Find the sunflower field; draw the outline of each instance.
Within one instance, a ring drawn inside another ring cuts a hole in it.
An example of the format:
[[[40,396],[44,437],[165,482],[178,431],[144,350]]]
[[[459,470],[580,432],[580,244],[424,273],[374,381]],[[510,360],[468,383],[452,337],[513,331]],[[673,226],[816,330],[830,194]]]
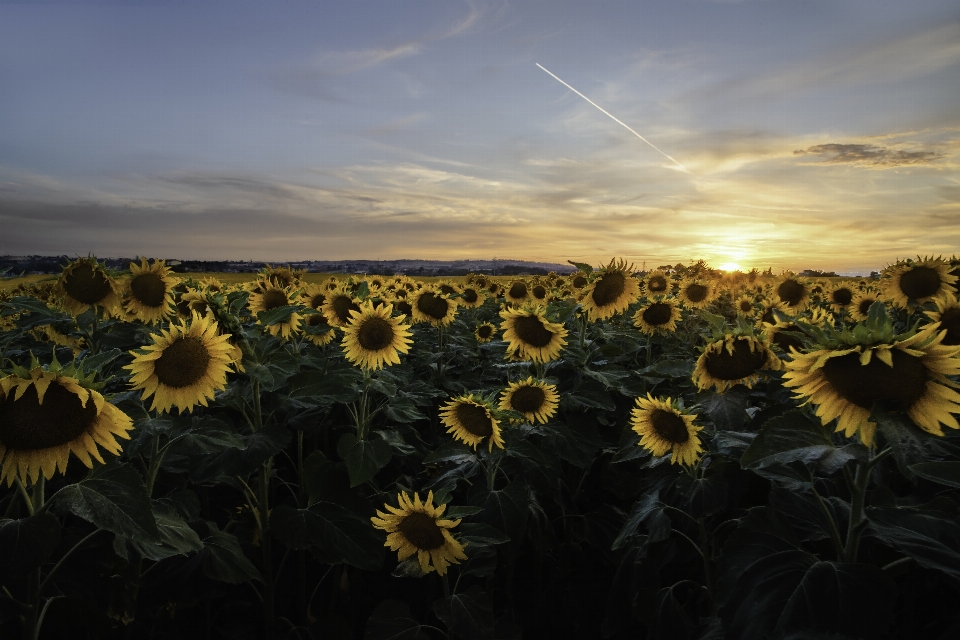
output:
[[[246,284],[180,277],[161,261],[142,260],[117,273],[92,256],[70,262],[59,277],[0,288],[0,638],[290,639],[747,638],[960,638],[960,343],[959,260],[927,257],[897,261],[875,279],[824,279],[717,272],[700,263],[693,268],[639,272],[623,261],[538,277],[473,276],[428,282],[403,276],[308,277],[286,267],[267,267]]]

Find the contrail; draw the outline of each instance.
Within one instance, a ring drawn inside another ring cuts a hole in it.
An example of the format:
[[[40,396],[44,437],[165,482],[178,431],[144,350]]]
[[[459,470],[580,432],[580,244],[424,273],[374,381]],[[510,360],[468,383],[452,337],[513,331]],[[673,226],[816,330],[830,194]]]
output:
[[[580,92],[538,63],[534,63],[540,68],[554,78],[612,119],[616,122],[624,127],[647,144],[677,165],[684,173],[689,173],[689,170],[672,157],[661,150],[650,142],[645,138],[630,127],[605,110]]]

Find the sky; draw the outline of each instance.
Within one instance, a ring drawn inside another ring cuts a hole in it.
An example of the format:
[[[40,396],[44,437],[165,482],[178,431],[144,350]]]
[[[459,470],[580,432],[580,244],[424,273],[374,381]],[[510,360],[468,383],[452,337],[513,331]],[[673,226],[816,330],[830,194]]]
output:
[[[617,257],[645,267],[696,261],[780,270],[818,269],[867,273],[906,257],[960,254],[960,10],[957,0],[854,0],[484,1],[432,0],[16,2],[0,1],[0,254],[134,256],[197,259],[299,260],[492,258],[600,264]],[[538,63],[601,107],[624,127],[542,69]]]

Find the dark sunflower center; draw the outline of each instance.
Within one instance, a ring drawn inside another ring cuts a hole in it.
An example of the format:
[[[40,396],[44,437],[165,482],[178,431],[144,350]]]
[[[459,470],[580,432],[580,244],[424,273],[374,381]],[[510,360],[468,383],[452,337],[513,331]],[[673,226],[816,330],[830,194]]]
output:
[[[200,337],[189,336],[178,338],[164,349],[162,355],[154,363],[154,371],[160,383],[172,388],[180,388],[189,386],[197,382],[206,374],[210,360],[209,352]]]
[[[831,294],[831,298],[832,302],[841,306],[845,306],[851,303],[853,298],[853,291],[845,287],[834,290]]]
[[[789,335],[785,335],[782,331],[799,331],[798,327],[794,324],[790,324],[777,331],[773,338],[773,342],[781,348],[785,352],[789,354],[791,346],[792,347],[799,351],[804,347],[802,340]]]
[[[538,299],[543,299],[546,297],[547,291],[545,287],[541,285],[535,285],[531,291],[533,296]]]
[[[554,334],[548,330],[537,316],[520,316],[515,319],[514,324],[514,331],[519,339],[524,343],[540,349],[550,344]]]
[[[573,286],[577,288],[583,288],[588,282],[587,278],[582,275],[577,275],[573,280]]]
[[[201,300],[195,300],[190,302],[190,308],[191,308],[201,315],[205,315],[208,309],[208,305],[205,301]]]
[[[672,444],[679,445],[688,441],[690,436],[683,418],[672,412],[657,408],[652,411],[650,417],[651,426],[658,437]]]
[[[72,441],[89,428],[97,416],[96,406],[92,398],[88,398],[86,406],[82,404],[81,399],[58,383],[48,385],[42,405],[38,401],[36,387],[31,385],[18,400],[13,400],[14,394],[10,393],[0,405],[0,442],[9,450],[42,450]]]
[[[448,301],[429,292],[419,296],[416,303],[418,310],[425,315],[435,319],[440,320],[446,317],[449,307]]]
[[[860,354],[856,352],[828,359],[823,368],[824,375],[833,389],[846,400],[860,407],[870,409],[876,400],[885,400],[891,402],[895,409],[907,410],[920,398],[924,395],[926,389],[927,371],[921,359],[898,349],[891,349],[893,367],[888,366],[874,355],[866,366],[860,365]]]
[[[525,298],[527,295],[527,288],[525,284],[521,282],[515,282],[511,287],[509,291],[509,296],[514,299]]]
[[[706,371],[715,379],[727,381],[746,378],[757,372],[766,363],[767,355],[763,348],[758,348],[753,351],[750,350],[751,340],[744,338],[739,338],[734,341],[733,353],[729,354],[725,345],[719,352],[712,352],[708,354],[705,364]]]
[[[395,308],[396,312],[406,315],[410,315],[412,312],[412,308],[408,301],[401,300],[396,303]]]
[[[510,402],[511,408],[515,411],[522,413],[535,413],[541,409],[545,401],[546,396],[543,390],[537,386],[523,386],[516,389],[511,396]]]
[[[401,299],[406,299],[408,294],[407,290],[401,288],[394,292],[395,297]]]
[[[385,319],[378,317],[370,317],[363,321],[356,336],[361,347],[369,351],[379,351],[391,345],[395,334],[393,325]]]
[[[456,293],[456,291],[452,285],[444,284],[439,287],[440,291],[446,295],[452,295]]]
[[[483,407],[473,404],[465,402],[461,402],[456,409],[456,416],[457,420],[461,426],[473,435],[481,437],[490,437],[493,433],[493,425],[491,419]]]
[[[307,316],[307,324],[310,326],[328,326],[326,318],[322,314],[318,313]]]
[[[861,315],[866,316],[869,314],[869,310],[873,303],[877,300],[873,298],[866,298],[859,303],[858,310]]]
[[[647,285],[648,291],[656,293],[666,291],[668,284],[666,278],[662,276],[654,276],[647,281]]]
[[[691,284],[686,289],[686,296],[688,300],[695,303],[703,301],[707,297],[709,290],[706,286],[698,284]]]
[[[486,339],[492,336],[494,330],[492,326],[488,325],[483,325],[477,328],[477,332],[478,336],[483,339]]]
[[[347,322],[351,319],[350,311],[359,311],[360,309],[349,296],[341,295],[335,298],[332,304],[333,309],[338,319],[342,322]]]
[[[112,291],[107,276],[99,269],[95,269],[87,264],[82,264],[75,268],[64,278],[64,288],[68,295],[78,302],[89,305],[99,303]]]
[[[477,291],[472,288],[468,288],[463,291],[463,298],[466,302],[470,304],[475,303],[478,299],[478,295]]]
[[[479,278],[475,281],[475,285],[478,287],[483,288],[487,286],[487,280],[484,278]]]
[[[947,329],[947,334],[942,342],[943,345],[960,345],[960,308],[955,307],[946,310],[941,314],[940,323],[940,330]]]
[[[669,323],[672,316],[672,307],[666,303],[657,302],[652,304],[643,311],[642,318],[648,325],[655,326],[663,325]]]
[[[310,298],[309,306],[314,309],[320,309],[326,301],[326,297],[323,293],[319,293]]]
[[[131,293],[136,300],[145,306],[150,307],[159,307],[163,305],[166,293],[166,286],[159,274],[153,273],[144,273],[134,277],[130,283]]]
[[[780,299],[791,306],[799,304],[803,299],[806,293],[806,289],[802,283],[792,279],[786,280],[777,287],[777,293]]]
[[[927,267],[917,266],[901,274],[899,284],[900,289],[908,298],[917,299],[931,296],[937,293],[941,285],[941,281],[940,276],[937,270]]]
[[[751,311],[753,307],[752,303],[747,300],[743,300],[739,302],[739,308],[741,312],[746,313]]]
[[[414,512],[404,518],[398,526],[399,530],[408,541],[419,549],[427,551],[440,548],[444,545],[444,539],[441,528],[436,523],[434,518],[422,512]]]
[[[287,305],[289,304],[289,300],[284,292],[278,289],[268,289],[262,296],[262,305],[264,310],[269,310]]]
[[[600,307],[606,306],[616,303],[625,290],[626,280],[624,274],[618,271],[610,271],[602,275],[596,282],[591,296],[595,304]]]
[[[269,281],[279,287],[284,288],[290,286],[293,282],[292,276],[288,274],[277,273],[270,276]]]
[[[777,321],[774,315],[774,308],[770,307],[765,310],[761,317],[761,322],[771,324],[775,324]]]

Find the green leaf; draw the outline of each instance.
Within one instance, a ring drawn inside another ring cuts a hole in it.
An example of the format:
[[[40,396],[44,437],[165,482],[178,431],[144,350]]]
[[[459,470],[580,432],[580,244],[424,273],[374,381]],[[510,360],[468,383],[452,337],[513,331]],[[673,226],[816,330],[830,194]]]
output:
[[[436,450],[424,457],[423,464],[435,464],[441,462],[452,462],[459,464],[476,461],[477,457],[475,450],[458,441],[450,440],[444,443]]]
[[[387,600],[381,602],[373,611],[367,621],[363,640],[431,640],[431,637],[414,618],[407,604],[396,600]]]
[[[659,491],[653,491],[640,499],[634,506],[617,536],[611,546],[611,550],[616,550],[625,544],[629,539],[635,535],[642,524],[646,526],[647,532],[652,542],[663,540],[669,536],[672,525],[659,500]]]
[[[575,267],[579,270],[588,275],[593,273],[593,268],[588,264],[575,262],[568,260],[567,262]]]
[[[434,602],[433,609],[439,619],[445,623],[451,634],[466,640],[485,640],[493,638],[494,623],[492,606],[485,592],[479,586],[475,585],[465,592],[454,595]]]
[[[825,459],[837,456],[838,452],[825,428],[817,421],[811,420],[799,411],[791,411],[783,415],[768,420],[739,460],[742,467],[750,469],[760,469],[776,464],[784,464],[798,461],[807,464],[815,464]],[[851,452],[847,452],[845,461],[857,457]]]
[[[84,375],[88,375],[95,372],[100,372],[109,364],[124,353],[119,349],[113,349],[106,351],[102,351],[98,354],[86,357],[78,363]]]
[[[882,435],[887,444],[892,450],[894,458],[901,473],[911,480],[915,478],[912,466],[927,461],[936,450],[935,436],[928,434],[915,425],[905,414],[889,412],[879,406],[875,406],[870,419],[877,424],[877,429]],[[871,309],[878,304],[874,303]]]
[[[178,555],[186,555],[203,550],[204,546],[197,533],[180,517],[172,503],[157,500],[153,504],[153,511],[161,536],[159,542],[144,541],[120,535],[115,536],[114,549],[117,554],[124,559],[128,559],[128,549],[132,549],[145,558],[156,561]]]
[[[737,431],[743,428],[749,416],[746,410],[749,404],[749,396],[744,392],[737,389],[733,389],[721,394],[706,392],[698,395],[698,402],[703,410],[720,430],[729,431]]]
[[[258,312],[256,315],[260,324],[266,326],[287,322],[292,314],[300,308],[300,305],[287,305],[278,307],[265,311]]]
[[[956,488],[960,488],[960,461],[941,461],[939,462],[927,462],[910,465],[909,469],[918,476],[937,483]]]
[[[285,505],[276,506],[271,515],[271,529],[274,536],[282,543],[294,549],[312,548],[323,553],[329,563],[345,562],[362,569],[379,570],[382,566],[385,534],[374,528],[370,520],[339,505],[327,502],[318,502],[306,509],[298,509]]]
[[[337,450],[339,455],[346,465],[350,480],[350,486],[355,487],[373,478],[379,470],[388,463],[392,455],[391,446],[384,440],[379,438],[374,440],[358,440],[355,434],[345,433],[338,441]]]
[[[17,520],[0,519],[0,584],[8,584],[44,564],[60,542],[61,528],[57,517],[49,513],[44,513]]]
[[[442,516],[445,519],[456,519],[474,515],[482,511],[481,507],[471,506],[451,506],[447,508]]]
[[[261,574],[254,564],[245,556],[237,538],[231,534],[219,530],[214,522],[206,521],[209,531],[207,536],[202,539],[204,549],[198,554],[204,575],[212,579],[231,584],[239,584],[255,580],[262,582]]]
[[[59,513],[69,512],[93,524],[99,528],[139,541],[159,542],[162,537],[153,514],[151,502],[141,475],[129,465],[114,463],[95,467],[85,479],[75,484],[66,486],[55,494],[54,510]]]
[[[318,371],[306,371],[295,374],[288,379],[289,387],[289,396],[297,398],[308,397],[322,398],[327,403],[349,403],[356,399],[359,395],[358,385],[362,380],[359,372],[352,369],[345,372],[329,373]]]
[[[508,535],[511,540],[519,541],[523,536],[528,514],[527,503],[526,486],[522,482],[514,481],[504,489],[487,492],[481,494],[475,498],[475,503],[484,510],[477,515],[477,520],[490,525]]]
[[[955,580],[960,581],[960,527],[955,519],[941,517],[935,512],[927,512],[918,510],[892,507],[870,507],[865,510],[870,523],[869,532],[899,551],[913,558],[920,565],[946,574]]]
[[[502,544],[509,542],[510,538],[499,530],[487,524],[481,523],[461,523],[455,530],[457,539],[464,543],[468,543],[470,547],[483,547]]]

